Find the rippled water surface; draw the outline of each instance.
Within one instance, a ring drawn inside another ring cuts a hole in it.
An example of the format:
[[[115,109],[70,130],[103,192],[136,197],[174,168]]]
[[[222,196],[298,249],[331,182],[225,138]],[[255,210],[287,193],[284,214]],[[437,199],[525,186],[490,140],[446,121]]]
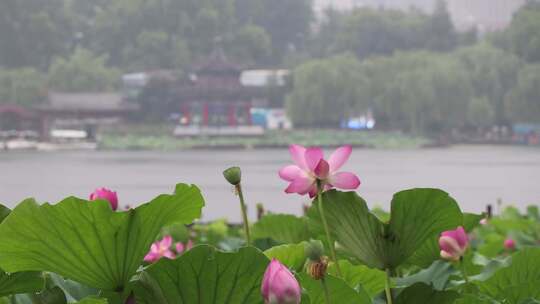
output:
[[[33,197],[42,202],[53,202],[70,195],[85,197],[96,187],[106,186],[118,191],[122,205],[146,202],[158,194],[172,191],[176,182],[187,182],[197,184],[202,188],[206,201],[204,220],[226,217],[233,220],[240,219],[238,205],[231,189],[221,175],[222,170],[231,165],[239,165],[243,168],[244,187],[251,217],[255,215],[255,203],[263,202],[267,209],[275,212],[300,213],[302,204],[308,201],[296,195],[286,195],[283,191],[285,184],[277,175],[278,168],[290,162],[288,152],[284,150],[254,150],[250,151],[194,151],[172,152],[124,151],[60,152],[49,153],[35,152],[0,152],[0,201],[11,207],[26,197]],[[468,211],[482,211],[487,203],[494,203],[499,197],[506,203],[513,203],[520,206],[540,202],[540,149],[521,147],[459,146],[451,148],[420,150],[355,150],[344,170],[357,172],[363,182],[358,191],[371,205],[387,206],[394,192],[413,187],[437,187],[447,191]]]

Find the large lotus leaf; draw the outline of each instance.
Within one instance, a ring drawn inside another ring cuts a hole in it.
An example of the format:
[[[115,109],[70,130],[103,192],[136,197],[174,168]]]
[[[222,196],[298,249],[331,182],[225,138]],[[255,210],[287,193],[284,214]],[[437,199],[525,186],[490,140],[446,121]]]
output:
[[[1,204],[0,205],[0,222],[2,222],[11,212],[11,210],[5,206]]]
[[[264,254],[270,259],[274,258],[278,260],[289,268],[299,272],[302,270],[306,261],[306,242],[303,242],[299,244],[291,244],[276,246],[264,251]]]
[[[299,218],[293,215],[281,214],[270,214],[263,217],[256,223],[252,226],[253,239],[262,238],[270,238],[278,242],[287,244],[288,243],[297,243],[309,240],[310,236],[307,224],[304,218]]]
[[[386,281],[386,273],[377,269],[373,269],[363,265],[354,265],[346,260],[340,260],[339,264],[343,280],[355,289],[361,286],[372,298],[384,290]],[[334,276],[338,276],[335,264],[330,264],[327,271]]]
[[[417,283],[403,290],[396,299],[395,304],[418,304],[423,303],[452,304],[455,300],[459,298],[459,294],[454,291],[438,291],[433,289],[429,286],[423,283]]]
[[[49,271],[96,288],[120,292],[137,270],[150,245],[162,227],[178,222],[187,224],[199,217],[204,202],[198,187],[179,184],[174,195],[161,195],[150,202],[125,212],[113,212],[106,201],[91,202],[73,197],[68,198],[55,205],[45,204],[40,206],[32,199],[26,200],[17,206],[0,226],[0,267],[8,272],[25,271]]]
[[[528,299],[534,298],[540,300],[540,248],[527,248],[513,255],[510,266],[500,269],[490,278],[483,282],[478,282],[481,291],[490,296],[505,303],[516,304]]]
[[[47,273],[47,276],[51,283],[60,288],[64,293],[68,302],[74,302],[90,297],[95,297],[99,294],[99,290],[94,288],[89,287],[68,279],[65,279],[58,275],[53,273]]]
[[[369,296],[364,289],[360,286],[355,290],[344,281],[331,275],[327,275],[325,278],[329,296],[329,303],[350,304],[371,304],[372,302]],[[325,296],[323,287],[321,280],[314,280],[305,273],[300,273],[299,278],[301,285],[308,293],[311,304],[326,304]]]
[[[39,291],[43,289],[45,284],[42,274],[39,272],[32,272],[28,271],[22,272],[18,272],[10,274],[0,271],[0,296],[15,294],[19,294],[26,293],[35,292]]]
[[[423,268],[429,267],[435,260],[439,259],[440,255],[440,249],[438,244],[438,240],[440,236],[436,234],[426,240],[414,253],[407,261],[408,263],[419,266]],[[472,231],[475,227],[479,225],[479,221],[483,218],[483,215],[479,215],[470,213],[463,213],[463,220],[462,225],[467,232]]]
[[[37,292],[43,289],[45,285],[44,278],[40,272],[25,272],[7,273],[0,270],[0,296],[15,294],[29,293],[33,292]],[[11,210],[3,205],[0,205],[0,223],[10,214]]]
[[[488,298],[481,295],[473,294],[467,294],[465,295],[464,295],[460,298],[456,300],[453,304],[498,304],[500,303],[496,301]],[[523,304],[525,303],[521,303],[519,304]]]
[[[438,260],[433,263],[430,267],[422,270],[415,274],[396,279],[396,283],[397,287],[407,287],[419,282],[424,283],[431,286],[437,290],[444,290],[447,286],[451,276],[457,273],[452,264],[442,260]]]
[[[163,259],[147,268],[141,275],[135,289],[136,303],[141,304],[186,304],[197,303],[204,304],[217,303],[221,304],[254,303],[263,303],[260,288],[263,276],[269,260],[261,251],[253,247],[245,247],[234,253],[221,252],[213,247],[202,245],[194,248],[175,260]]]
[[[436,189],[413,189],[400,192],[395,194],[391,203],[391,216],[388,224],[382,222],[370,212],[365,201],[353,192],[328,191],[323,196],[323,203],[328,223],[336,241],[348,252],[368,266],[373,268],[386,269],[395,269],[415,253],[427,241],[435,241],[434,237],[446,230],[453,229],[462,224],[463,216],[456,202],[446,192]],[[316,208],[310,208],[309,216],[316,221],[320,221]]]

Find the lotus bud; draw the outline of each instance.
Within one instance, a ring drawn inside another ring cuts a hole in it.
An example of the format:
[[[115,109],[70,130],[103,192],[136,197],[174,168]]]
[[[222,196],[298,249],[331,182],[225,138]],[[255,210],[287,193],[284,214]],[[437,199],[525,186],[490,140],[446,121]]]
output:
[[[452,230],[443,232],[439,238],[440,254],[443,259],[454,261],[457,261],[461,259],[465,253],[469,243],[469,239],[463,227],[459,226],[456,230]]]
[[[227,169],[222,173],[227,181],[234,186],[236,186],[240,184],[241,180],[241,169],[238,167],[232,167]]]
[[[116,192],[110,190],[105,188],[98,188],[92,193],[90,195],[89,199],[92,201],[100,199],[103,200],[108,201],[110,205],[113,210],[117,210],[118,206],[118,198]]]
[[[307,267],[307,272],[312,278],[316,280],[320,280],[324,278],[325,277],[328,264],[328,258],[325,256],[318,261],[309,261]]]
[[[272,259],[267,268],[263,277],[261,291],[265,304],[299,304],[301,300],[301,289],[299,284],[292,273],[291,273],[287,267],[282,264],[276,259]]]
[[[317,240],[312,240],[306,245],[305,252],[307,257],[312,261],[320,261],[324,253],[324,248],[322,242]]]
[[[510,238],[507,238],[504,242],[504,248],[508,250],[514,250],[516,249],[516,245],[514,240]]]

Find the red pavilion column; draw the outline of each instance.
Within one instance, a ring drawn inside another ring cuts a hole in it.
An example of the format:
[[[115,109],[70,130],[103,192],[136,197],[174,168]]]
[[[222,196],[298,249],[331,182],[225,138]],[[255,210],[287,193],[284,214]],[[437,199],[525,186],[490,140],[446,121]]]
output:
[[[209,122],[209,106],[207,102],[205,102],[202,109],[202,122],[203,126],[208,126]]]
[[[251,102],[247,102],[245,105],[245,108],[247,120],[246,120],[248,125],[252,125],[252,119],[251,110],[252,106]]]
[[[230,104],[228,107],[228,122],[229,126],[237,126],[236,109],[234,104]]]

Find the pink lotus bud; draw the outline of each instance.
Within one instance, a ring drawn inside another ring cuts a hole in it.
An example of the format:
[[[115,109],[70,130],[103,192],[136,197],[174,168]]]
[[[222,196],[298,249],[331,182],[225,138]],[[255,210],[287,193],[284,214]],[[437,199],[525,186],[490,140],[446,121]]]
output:
[[[92,193],[90,195],[89,199],[92,201],[97,200],[99,199],[104,200],[109,202],[113,210],[117,210],[118,204],[118,200],[116,192],[110,190],[105,188],[98,188]]]
[[[261,290],[262,295],[266,304],[299,304],[301,300],[301,289],[299,284],[292,273],[291,273],[287,267],[282,264],[276,259],[272,259],[267,268],[264,275]]]
[[[514,240],[510,238],[508,238],[504,241],[504,245],[505,249],[510,250],[514,250],[516,249],[516,245]]]
[[[463,227],[460,226],[456,229],[443,232],[439,238],[440,254],[443,259],[455,261],[459,260],[465,253],[469,243],[468,237]]]

